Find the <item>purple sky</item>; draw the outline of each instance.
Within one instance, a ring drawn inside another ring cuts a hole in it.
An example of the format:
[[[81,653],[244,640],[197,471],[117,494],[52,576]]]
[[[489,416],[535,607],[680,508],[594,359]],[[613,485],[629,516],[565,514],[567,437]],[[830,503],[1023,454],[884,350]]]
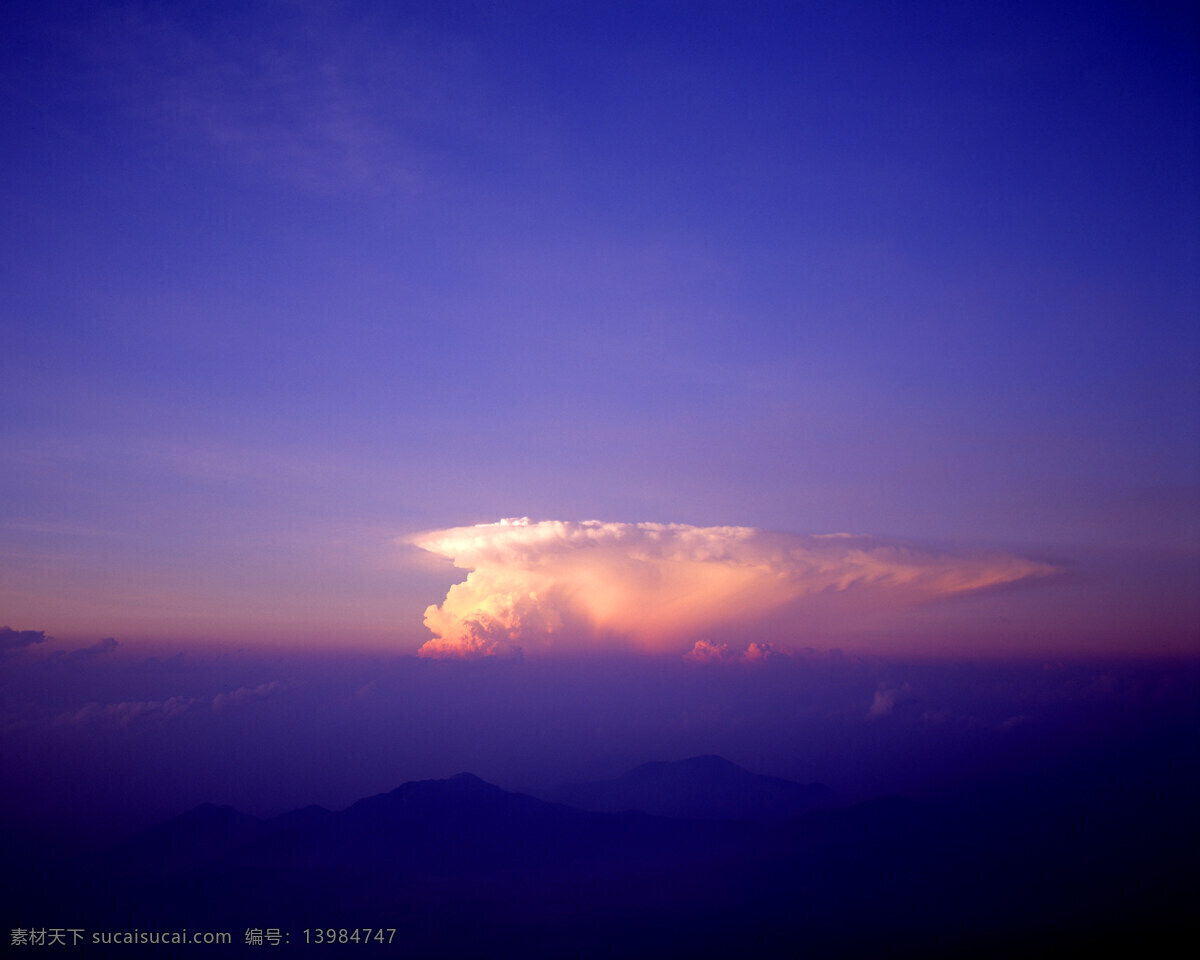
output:
[[[643,762],[717,753],[757,773],[826,783],[843,799],[942,792],[983,777],[1087,768],[1109,777],[1103,755],[1194,756],[1200,714],[1200,62],[1187,4],[1118,2],[557,2],[72,2],[0,3],[0,781],[0,852],[79,851],[206,801],[265,816],[316,802],[335,809],[408,780],[471,772],[511,790],[614,777]]]
[[[1123,3],[489,3],[8,4],[0,17],[1,222],[0,623],[72,641],[175,642],[414,652],[431,637],[421,618],[465,573],[402,542],[422,532],[519,517],[751,527],[791,534],[856,533],[952,552],[992,551],[1054,566],[1057,576],[897,612],[845,634],[794,623],[796,645],[852,646],[887,633],[903,651],[1196,652],[1200,539],[1198,59],[1182,6]]]

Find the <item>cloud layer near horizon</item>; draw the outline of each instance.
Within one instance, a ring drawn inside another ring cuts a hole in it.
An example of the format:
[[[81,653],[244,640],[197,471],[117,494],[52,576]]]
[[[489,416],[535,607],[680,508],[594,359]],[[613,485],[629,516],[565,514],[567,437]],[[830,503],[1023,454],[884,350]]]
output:
[[[443,603],[427,607],[424,622],[434,635],[418,652],[425,657],[515,656],[523,652],[573,652],[622,647],[655,653],[684,652],[717,635],[737,634],[747,639],[770,624],[773,639],[805,645],[805,627],[833,616],[860,620],[909,605],[1048,574],[1052,567],[1008,554],[962,556],[866,536],[843,534],[811,535],[779,534],[746,527],[698,527],[684,524],[533,521],[523,518],[423,533],[407,541],[470,572],[466,580],[451,586]],[[787,635],[780,636],[780,623],[790,626]]]

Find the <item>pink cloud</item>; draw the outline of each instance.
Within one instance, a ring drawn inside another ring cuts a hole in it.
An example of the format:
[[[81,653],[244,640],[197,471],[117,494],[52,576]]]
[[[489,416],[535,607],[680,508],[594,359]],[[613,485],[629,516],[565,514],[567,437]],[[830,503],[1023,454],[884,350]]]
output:
[[[419,651],[425,657],[517,656],[521,653],[574,652],[622,648],[657,653],[690,651],[691,658],[721,659],[720,646],[705,639],[723,631],[743,632],[764,624],[773,624],[772,643],[756,640],[740,656],[759,661],[780,655],[779,625],[788,624],[799,643],[807,620],[846,614],[860,619],[899,608],[1050,573],[1050,566],[1007,554],[969,557],[866,536],[778,534],[747,527],[699,527],[681,524],[534,521],[524,518],[424,533],[408,541],[470,572],[465,581],[452,585],[442,603],[426,608],[425,623],[434,636]]]

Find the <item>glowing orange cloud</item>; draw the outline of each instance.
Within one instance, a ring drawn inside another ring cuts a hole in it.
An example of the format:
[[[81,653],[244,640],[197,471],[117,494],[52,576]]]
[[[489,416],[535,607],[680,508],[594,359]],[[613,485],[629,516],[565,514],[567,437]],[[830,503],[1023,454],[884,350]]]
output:
[[[555,649],[581,650],[623,646],[649,652],[695,651],[697,641],[725,630],[754,628],[781,614],[801,624],[804,616],[853,608],[857,616],[1050,573],[1048,566],[1007,554],[966,557],[865,536],[838,534],[804,536],[772,533],[748,527],[698,527],[682,524],[533,521],[523,518],[424,533],[408,541],[470,572],[465,581],[451,586],[443,603],[427,608],[424,622],[434,635],[418,652],[425,657],[501,656]],[[755,654],[770,648],[760,643]]]

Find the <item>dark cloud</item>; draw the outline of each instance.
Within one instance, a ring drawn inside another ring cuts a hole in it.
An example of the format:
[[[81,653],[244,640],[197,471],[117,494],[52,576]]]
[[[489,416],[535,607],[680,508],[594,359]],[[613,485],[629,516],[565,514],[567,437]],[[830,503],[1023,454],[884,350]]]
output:
[[[14,630],[8,626],[0,627],[0,651],[19,649],[43,642],[47,639],[45,631],[27,630]]]

